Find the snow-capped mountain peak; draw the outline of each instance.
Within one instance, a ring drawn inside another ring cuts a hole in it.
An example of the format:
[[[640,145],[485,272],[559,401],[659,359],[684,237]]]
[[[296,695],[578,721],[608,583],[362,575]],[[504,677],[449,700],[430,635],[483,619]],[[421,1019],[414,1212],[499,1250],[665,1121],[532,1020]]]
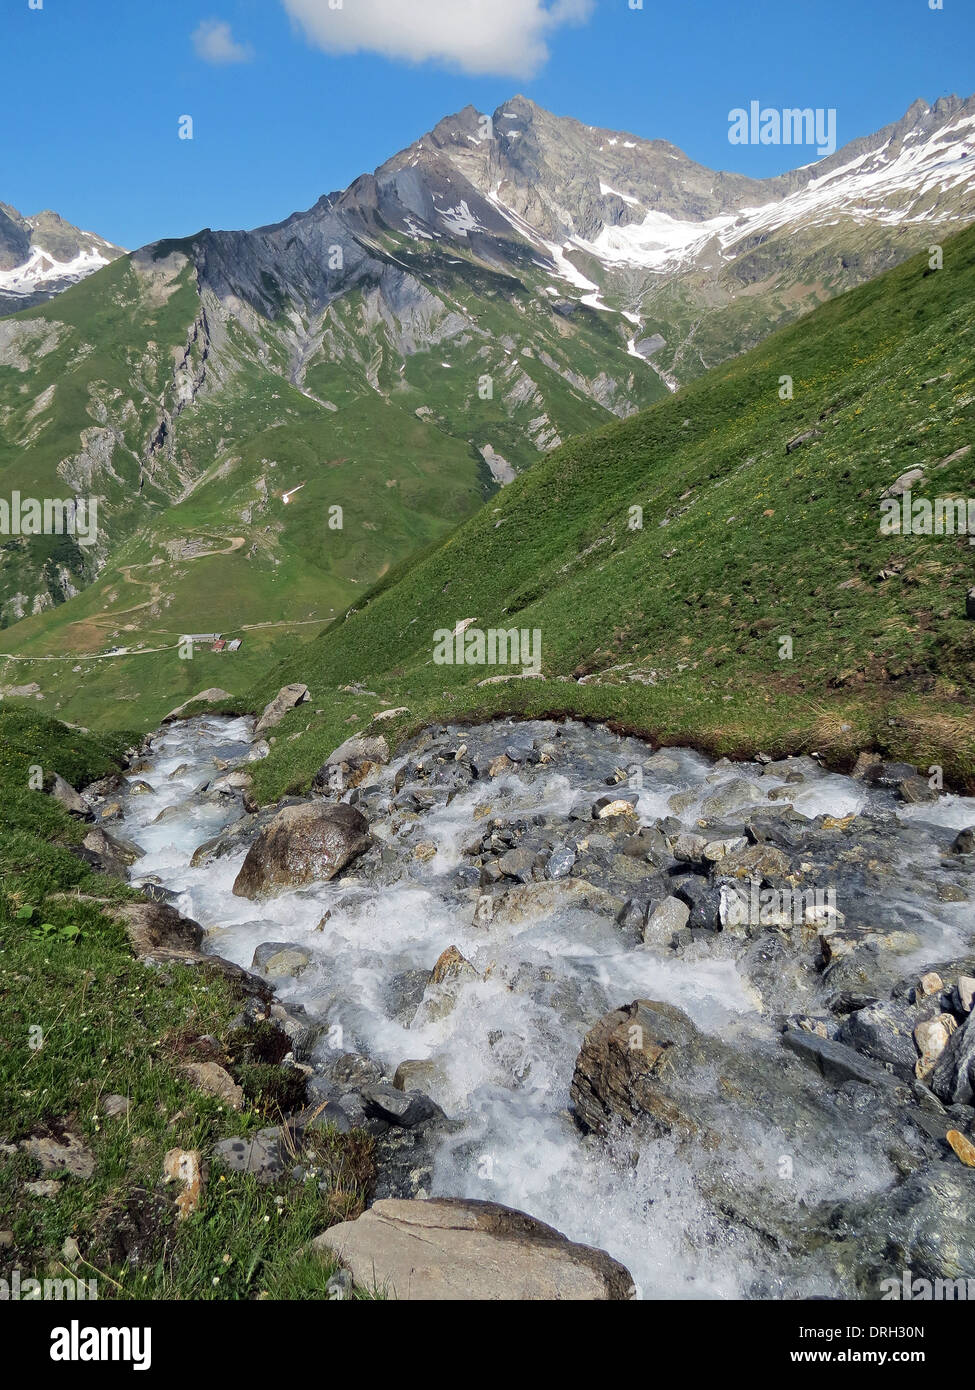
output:
[[[78,229],[50,210],[25,218],[13,207],[0,203],[0,314],[8,314],[44,301],[81,280],[123,254],[123,250],[95,234]]]

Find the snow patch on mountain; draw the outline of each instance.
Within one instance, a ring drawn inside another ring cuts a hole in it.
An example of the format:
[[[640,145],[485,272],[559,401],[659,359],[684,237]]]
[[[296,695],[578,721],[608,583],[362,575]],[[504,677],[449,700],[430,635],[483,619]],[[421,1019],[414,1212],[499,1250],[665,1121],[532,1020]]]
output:
[[[666,271],[685,260],[694,258],[709,240],[724,231],[735,222],[735,215],[728,214],[703,221],[684,221],[656,211],[650,211],[642,222],[621,226],[605,226],[593,242],[579,237],[572,237],[572,245],[591,254],[607,266],[632,266],[655,271]]]
[[[0,271],[0,289],[9,294],[30,294],[51,283],[62,280],[79,280],[110,263],[109,259],[94,249],[81,250],[71,261],[60,262],[40,246],[32,246],[28,260],[19,266],[6,271]]]

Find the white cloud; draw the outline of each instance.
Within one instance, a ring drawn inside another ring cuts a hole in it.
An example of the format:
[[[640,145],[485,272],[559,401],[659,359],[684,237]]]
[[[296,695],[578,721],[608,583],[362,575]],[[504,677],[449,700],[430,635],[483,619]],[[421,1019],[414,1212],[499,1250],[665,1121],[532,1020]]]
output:
[[[253,56],[253,51],[249,45],[243,44],[234,39],[230,24],[224,21],[214,19],[201,22],[191,36],[197,55],[206,62],[219,65],[249,62]]]
[[[335,9],[336,0],[283,0],[283,5],[311,42],[330,53],[343,54],[369,50],[389,58],[418,62],[433,60],[456,66],[469,73],[531,77],[549,58],[547,37],[561,25],[586,22],[594,9],[595,0],[341,0],[341,6]]]

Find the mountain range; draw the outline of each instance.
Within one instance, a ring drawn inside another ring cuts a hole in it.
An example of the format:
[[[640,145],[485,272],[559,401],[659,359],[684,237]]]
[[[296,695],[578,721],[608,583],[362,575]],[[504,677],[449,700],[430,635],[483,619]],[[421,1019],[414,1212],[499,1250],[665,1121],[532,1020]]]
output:
[[[9,689],[30,679],[60,700],[81,674],[94,690],[116,682],[138,704],[145,681],[141,656],[175,650],[181,633],[205,630],[248,634],[235,669],[255,677],[284,648],[324,627],[375,582],[440,540],[502,487],[564,441],[637,413],[821,303],[940,240],[975,218],[975,98],[915,103],[902,120],[819,161],[770,181],[707,170],[669,144],[587,126],[516,96],[488,117],[471,107],[448,119],[375,171],[282,222],[247,232],[205,231],[128,254],[68,227],[57,241],[51,214],[24,220],[7,208],[0,223],[4,276],[34,275],[29,292],[47,299],[0,321],[0,495],[98,497],[98,544],[84,549],[70,537],[15,537],[0,546],[0,610],[4,653],[23,658],[59,657],[60,663],[8,662],[1,677]],[[60,294],[57,267],[80,274],[97,260],[108,262]],[[100,660],[112,644],[132,654]]]

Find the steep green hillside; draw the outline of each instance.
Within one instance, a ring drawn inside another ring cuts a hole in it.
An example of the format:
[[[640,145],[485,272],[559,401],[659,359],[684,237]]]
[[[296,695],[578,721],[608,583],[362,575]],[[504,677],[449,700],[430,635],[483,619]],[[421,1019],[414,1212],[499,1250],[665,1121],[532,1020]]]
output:
[[[879,496],[909,469],[924,468],[914,496],[963,498],[975,492],[971,446],[975,416],[975,230],[946,243],[944,269],[934,273],[923,256],[832,302],[653,409],[564,446],[504,491],[432,553],[383,585],[318,640],[299,650],[242,702],[256,709],[284,680],[301,679],[313,689],[313,703],[291,713],[259,775],[265,796],[306,782],[332,747],[382,707],[408,706],[392,730],[467,713],[565,711],[609,719],[672,741],[689,739],[723,752],[806,748],[846,765],[868,745],[944,766],[951,778],[975,786],[975,640],[965,613],[975,565],[967,536],[881,536]],[[434,634],[470,618],[477,628],[540,629],[544,679],[480,685],[507,668],[433,664]],[[780,378],[793,378],[793,399],[780,399]],[[787,453],[788,442],[813,429],[814,437]],[[642,529],[631,529],[632,507],[643,508]],[[372,695],[342,691],[355,682]]]

